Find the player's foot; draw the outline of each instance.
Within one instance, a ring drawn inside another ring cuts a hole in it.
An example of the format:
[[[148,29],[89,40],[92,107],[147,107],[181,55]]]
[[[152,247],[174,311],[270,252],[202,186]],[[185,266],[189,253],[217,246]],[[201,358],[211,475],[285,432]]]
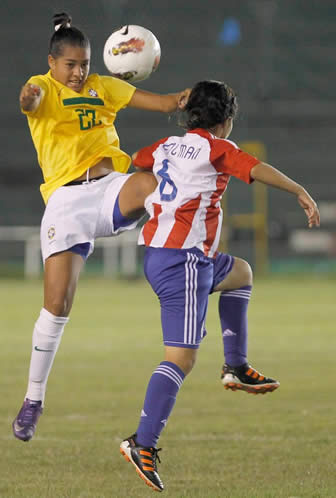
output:
[[[123,441],[120,446],[120,451],[126,460],[130,462],[134,465],[136,470],[139,475],[145,482],[149,486],[153,489],[160,492],[165,488],[157,472],[156,462],[157,458],[160,461],[158,454],[159,449],[147,447],[138,446],[136,440],[136,433]]]
[[[43,411],[42,405],[42,401],[33,401],[27,398],[26,398],[17,416],[14,420],[12,424],[13,432],[15,437],[23,441],[29,441],[33,436],[35,432],[37,423],[39,418]]]
[[[247,363],[238,367],[232,367],[226,364],[224,364],[221,375],[221,379],[225,389],[229,389],[233,391],[240,390],[254,394],[263,394],[273,391],[279,387],[280,383],[272,378],[268,378],[261,374],[248,364]]]

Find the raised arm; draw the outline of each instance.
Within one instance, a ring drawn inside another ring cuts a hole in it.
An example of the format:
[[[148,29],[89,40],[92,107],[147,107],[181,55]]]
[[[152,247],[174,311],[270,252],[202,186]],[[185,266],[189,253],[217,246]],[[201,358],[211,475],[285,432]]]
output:
[[[299,204],[304,210],[308,219],[308,223],[309,227],[318,226],[320,225],[320,214],[316,203],[304,188],[299,184],[295,182],[275,168],[265,163],[261,162],[253,167],[250,173],[251,177],[257,181],[280,189],[296,195]]]
[[[19,101],[20,99],[20,105],[23,110],[27,112],[31,112],[36,110],[40,104],[42,96],[42,89],[37,85],[27,84],[22,87],[20,94]]]
[[[179,109],[183,109],[188,99],[191,89],[186,89],[178,93],[162,95],[153,93],[138,89],[137,88],[127,106],[146,110],[155,111],[159,111],[168,113],[174,111],[179,108]]]

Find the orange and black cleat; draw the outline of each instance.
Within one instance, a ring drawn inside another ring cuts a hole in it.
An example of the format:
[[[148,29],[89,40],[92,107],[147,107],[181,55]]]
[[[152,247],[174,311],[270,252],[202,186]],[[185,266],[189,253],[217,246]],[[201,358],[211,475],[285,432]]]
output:
[[[237,367],[232,367],[226,364],[224,364],[221,375],[221,379],[225,389],[234,391],[239,390],[254,394],[263,394],[273,391],[279,387],[280,383],[272,378],[267,378],[252,367],[247,363]]]
[[[162,449],[138,446],[136,440],[136,433],[123,441],[120,446],[120,451],[126,460],[133,464],[138,474],[145,482],[149,486],[156,491],[163,492],[164,486],[157,472],[156,460],[160,461],[157,453]]]

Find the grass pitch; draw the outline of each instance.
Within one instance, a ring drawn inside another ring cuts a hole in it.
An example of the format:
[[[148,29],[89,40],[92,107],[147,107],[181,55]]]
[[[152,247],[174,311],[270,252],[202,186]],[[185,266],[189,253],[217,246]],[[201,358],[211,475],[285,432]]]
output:
[[[165,485],[164,495],[168,497],[231,498],[273,498],[336,497],[335,334],[335,280],[311,278],[256,280],[249,311],[249,360],[258,370],[281,381],[281,387],[272,394],[254,396],[245,393],[224,391],[219,379],[220,369],[223,362],[222,344],[217,313],[217,295],[211,296],[207,324],[208,335],[200,349],[197,364],[180,391],[174,411],[160,440],[162,462],[159,471]],[[162,349],[158,301],[145,281],[125,282],[85,278],[80,283],[75,305],[50,377],[45,410],[40,420],[35,438],[28,444],[15,440],[11,432],[11,423],[21,404],[25,391],[33,325],[42,304],[42,282],[6,280],[0,281],[0,345],[1,398],[0,417],[0,498],[88,498],[151,497],[154,492],[141,481],[130,463],[126,463],[119,453],[119,442],[136,429],[147,382],[153,370],[162,358]]]

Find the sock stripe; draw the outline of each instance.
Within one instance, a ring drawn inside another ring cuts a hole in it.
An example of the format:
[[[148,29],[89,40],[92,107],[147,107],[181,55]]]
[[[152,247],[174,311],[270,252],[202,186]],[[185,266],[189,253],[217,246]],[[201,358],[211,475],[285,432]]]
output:
[[[159,371],[160,372],[165,372],[169,374],[173,377],[174,377],[177,382],[181,385],[182,384],[184,379],[183,379],[181,375],[177,373],[174,369],[166,365],[164,365],[160,364],[154,373]]]
[[[238,293],[247,295],[251,295],[251,290],[235,289],[233,290],[228,291],[224,291],[220,294],[224,295],[227,294]]]
[[[226,291],[221,293],[220,298],[227,297],[234,297],[238,298],[247,299],[249,300],[251,296],[251,291],[242,291],[236,290],[238,291]]]
[[[221,298],[239,298],[247,300],[251,300],[250,299],[251,296],[248,296],[236,294],[233,294],[229,295],[221,296]]]
[[[155,373],[165,375],[175,382],[180,388],[183,382],[183,378],[172,368],[166,365],[159,365],[157,369],[152,373],[155,374]]]
[[[180,388],[182,384],[178,382],[175,378],[168,373],[164,371],[156,371],[152,374],[159,374],[167,377],[179,387],[177,388]]]
[[[173,364],[175,366],[173,367],[162,362],[159,366],[158,368],[164,367],[165,368],[169,370],[175,375],[183,382],[185,376],[183,372],[179,368],[177,365]]]

